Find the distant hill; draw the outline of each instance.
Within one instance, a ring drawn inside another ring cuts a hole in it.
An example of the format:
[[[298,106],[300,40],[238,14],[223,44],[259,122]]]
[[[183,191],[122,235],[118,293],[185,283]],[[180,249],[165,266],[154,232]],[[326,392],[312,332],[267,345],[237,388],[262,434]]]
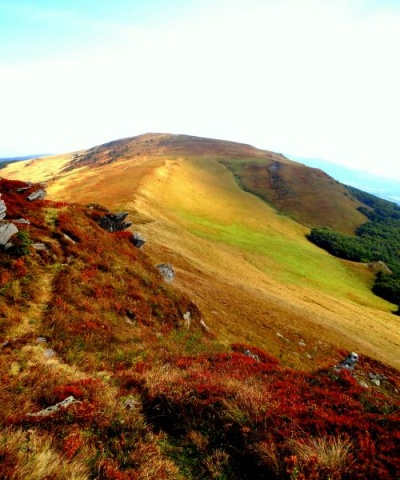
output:
[[[0,169],[1,169],[7,166],[8,164],[16,162],[29,160],[31,159],[49,156],[52,154],[36,154],[34,155],[21,156],[11,157],[6,157],[0,158]]]
[[[43,181],[58,175],[62,177],[71,172],[90,167],[98,169],[112,164],[117,165],[128,160],[156,159],[185,157],[201,162],[205,159],[219,163],[229,170],[243,189],[258,196],[283,214],[287,215],[307,227],[326,225],[345,233],[351,233],[367,219],[357,209],[361,204],[354,199],[350,198],[345,187],[324,172],[310,168],[274,152],[260,150],[252,146],[234,142],[183,135],[157,134],[145,134],[135,137],[117,140],[82,151],[63,156],[53,157],[51,168],[47,159],[27,163],[31,168],[27,168],[22,172],[18,166],[6,175],[13,176],[14,170],[18,177],[27,181],[29,176]],[[86,195],[87,190],[78,189],[82,192],[75,192],[78,199]],[[41,169],[41,165],[45,166],[46,174],[39,172],[39,178],[35,172]]]
[[[317,159],[309,159],[293,156],[289,157],[310,167],[321,169],[331,176],[345,185],[349,185],[395,203],[400,204],[400,179],[394,179],[374,175],[368,172],[353,169],[323,160]]]

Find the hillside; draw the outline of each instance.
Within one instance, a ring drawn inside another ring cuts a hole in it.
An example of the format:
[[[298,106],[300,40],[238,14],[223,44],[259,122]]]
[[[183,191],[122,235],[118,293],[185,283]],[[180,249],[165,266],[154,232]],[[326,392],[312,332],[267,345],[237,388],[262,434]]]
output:
[[[240,185],[246,190],[257,195],[283,213],[288,215],[298,222],[307,226],[326,225],[346,233],[352,233],[366,218],[355,209],[360,203],[349,197],[344,187],[320,170],[310,168],[287,159],[282,155],[271,152],[259,150],[251,146],[232,142],[181,135],[149,134],[115,141],[64,157],[65,162],[59,163],[60,157],[54,158],[54,169],[46,172],[40,172],[40,166],[48,163],[45,158],[41,161],[28,162],[29,168],[23,173],[20,166],[8,169],[4,174],[8,177],[16,176],[28,180],[30,175],[38,181],[47,181],[59,173],[63,178],[67,172],[74,172],[86,167],[97,168],[126,160],[134,161],[141,165],[151,158],[178,157],[212,159],[226,166],[235,176]]]
[[[271,479],[393,479],[400,474],[399,440],[400,372],[361,353],[354,370],[339,363],[347,352],[333,347],[310,373],[291,369],[268,352],[247,344],[223,345],[204,323],[204,316],[192,298],[165,282],[145,250],[136,248],[124,215],[118,215],[97,204],[83,205],[45,200],[43,186],[1,179],[0,184],[3,206],[2,241],[7,242],[0,250],[0,326],[1,346],[0,477],[10,479],[137,480]],[[6,241],[4,235],[13,224],[16,228]],[[280,335],[286,344],[292,341]],[[307,350],[304,340],[301,349]]]
[[[308,370],[315,368],[337,348],[359,351],[399,368],[398,350],[400,339],[397,320],[391,313],[396,307],[370,293],[375,274],[365,266],[336,259],[313,245],[305,238],[310,230],[255,196],[243,190],[226,165],[235,166],[246,158],[250,165],[262,162],[267,166],[279,161],[290,173],[299,168],[296,164],[275,153],[260,151],[247,145],[183,136],[149,134],[113,142],[85,151],[10,165],[1,172],[3,176],[47,182],[48,198],[58,201],[72,201],[84,204],[95,202],[114,210],[128,211],[136,229],[147,239],[145,250],[154,263],[172,263],[177,273],[174,284],[201,308],[205,320],[221,342],[228,344],[236,342],[249,343],[269,351],[287,365]],[[356,209],[360,204],[344,194],[341,186],[322,173],[303,167],[303,183],[309,175],[316,192],[312,199],[308,198],[309,212],[321,201],[318,192],[324,191],[324,198],[342,199],[342,208],[351,210],[352,220],[345,229],[365,219]],[[320,176],[323,180],[319,187],[317,180]],[[329,220],[325,213],[322,221]]]
[[[400,178],[395,176],[392,177],[375,175],[365,171],[352,169],[351,168],[318,159],[311,159],[299,157],[291,157],[291,159],[304,164],[310,167],[321,169],[337,180],[344,184],[354,187],[377,196],[386,200],[400,204],[400,198],[399,194],[400,188]],[[389,172],[392,174],[395,172]]]

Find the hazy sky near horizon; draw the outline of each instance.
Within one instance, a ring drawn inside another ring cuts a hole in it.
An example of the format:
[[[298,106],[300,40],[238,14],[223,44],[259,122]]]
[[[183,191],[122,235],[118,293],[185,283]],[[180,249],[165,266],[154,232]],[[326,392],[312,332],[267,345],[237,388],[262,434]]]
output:
[[[148,132],[182,133],[249,143],[257,147],[299,156],[318,158],[383,175],[400,178],[400,0],[115,0],[111,2],[104,0],[0,0],[0,157],[50,152],[59,153],[87,148],[112,140]]]

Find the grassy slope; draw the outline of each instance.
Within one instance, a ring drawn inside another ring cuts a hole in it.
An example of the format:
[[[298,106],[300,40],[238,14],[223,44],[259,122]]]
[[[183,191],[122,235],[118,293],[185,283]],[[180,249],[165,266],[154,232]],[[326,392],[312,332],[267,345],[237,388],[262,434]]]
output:
[[[220,162],[223,152],[237,159],[246,155],[257,159],[261,154],[251,147],[226,143],[218,145],[217,157],[211,154],[216,149],[213,140],[208,144],[195,142],[188,147],[188,137],[180,137],[171,154],[171,137],[145,136],[134,142],[125,142],[123,158],[110,164],[110,146],[97,153],[104,164],[101,168],[84,167],[69,172],[47,188],[52,199],[84,202],[95,201],[109,207],[130,210],[136,228],[147,237],[146,250],[156,262],[171,262],[178,271],[176,284],[196,301],[202,309],[205,321],[225,343],[236,341],[250,342],[280,356],[286,364],[309,369],[328,356],[334,346],[364,352],[398,367],[397,351],[400,340],[395,317],[390,314],[392,306],[371,294],[372,275],[362,266],[341,261],[310,244],[305,238],[307,229],[272,209],[258,198],[241,190],[230,173]],[[30,167],[24,167],[17,176],[31,176]],[[299,340],[305,340],[306,347],[298,346]],[[36,180],[44,180],[36,170]],[[283,160],[279,155],[273,160]],[[6,175],[16,175],[15,170]],[[42,164],[48,169],[48,161]]]
[[[232,216],[251,208],[255,216],[246,222],[246,239],[251,239],[253,223],[261,213],[268,222],[268,231],[301,239],[302,227],[293,228],[291,220],[275,223],[273,210],[263,211],[263,203],[247,194],[235,204],[237,186],[218,164],[211,163],[198,171],[197,161],[175,159],[151,170],[140,180],[140,196],[134,204],[146,212],[146,222],[140,224],[161,237],[142,252],[130,243],[127,232],[107,233],[92,220],[103,214],[103,210],[47,201],[28,202],[24,199],[35,187],[18,193],[21,184],[0,180],[0,191],[7,206],[7,220],[26,217],[31,224],[18,226],[26,234],[12,241],[24,248],[25,254],[0,251],[0,403],[0,478],[14,479],[126,480],[291,479],[389,480],[400,475],[399,440],[399,372],[366,356],[363,350],[356,376],[330,368],[346,352],[318,343],[321,364],[311,374],[284,367],[295,360],[287,353],[294,350],[293,335],[285,341],[283,364],[254,345],[237,344],[225,347],[216,338],[201,331],[201,313],[189,297],[195,296],[206,306],[207,302],[232,316],[224,326],[229,330],[234,322],[244,339],[249,329],[247,314],[268,305],[271,321],[283,326],[279,311],[295,323],[300,310],[288,303],[303,293],[298,287],[277,281],[254,267],[252,250],[238,249],[230,231],[222,242],[213,230],[231,226]],[[177,260],[180,286],[191,293],[185,296],[162,280],[146,250]],[[72,395],[76,402],[44,417],[36,413]],[[175,203],[183,194],[187,199],[187,210],[177,209]],[[179,190],[180,181],[190,182],[196,170],[196,180],[190,188]],[[382,378],[380,386],[373,385],[369,372]],[[205,183],[210,183],[206,202],[200,195]],[[183,321],[183,314],[190,310],[192,321],[188,327]],[[303,311],[302,328],[312,327]],[[44,243],[44,250],[29,244],[26,240]],[[256,328],[268,338],[267,324]],[[190,233],[192,225],[205,231]],[[243,354],[248,347],[256,358]],[[222,185],[228,198],[220,198]],[[226,204],[234,210],[223,214]],[[219,210],[203,207],[208,202]],[[323,303],[321,291],[315,298]],[[361,387],[360,379],[370,387]]]
[[[357,201],[351,199],[345,188],[322,171],[317,169],[307,168],[302,165],[284,160],[272,161],[259,161],[229,159],[224,162],[233,173],[242,187],[246,190],[258,196],[302,224],[310,227],[318,225],[326,225],[336,230],[351,234],[366,218],[355,209],[359,205]]]

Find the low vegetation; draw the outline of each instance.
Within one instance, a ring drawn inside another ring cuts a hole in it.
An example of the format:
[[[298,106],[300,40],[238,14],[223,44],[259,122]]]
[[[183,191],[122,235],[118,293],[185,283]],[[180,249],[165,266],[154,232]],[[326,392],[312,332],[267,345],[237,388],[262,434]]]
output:
[[[0,324],[1,346],[0,477],[10,479],[193,479],[391,479],[400,476],[399,434],[400,380],[398,371],[362,355],[356,377],[347,371],[334,370],[330,364],[308,373],[287,368],[265,351],[246,344],[220,345],[215,337],[201,328],[201,312],[189,298],[165,283],[146,255],[131,244],[127,234],[111,234],[101,229],[94,220],[105,209],[47,201],[27,202],[20,182],[0,180],[0,192],[8,207],[7,220],[24,217],[31,223],[17,226],[22,234],[11,240],[21,247],[0,252]],[[75,399],[69,406],[47,415],[39,413],[71,396]],[[369,372],[383,380],[379,387],[370,382]],[[189,311],[191,319],[190,327],[184,321],[183,315]],[[340,360],[346,352],[338,350],[331,354]]]
[[[373,288],[376,294],[393,303],[400,305],[400,206],[356,189],[349,186],[349,190],[354,197],[364,205],[358,208],[368,218],[367,222],[358,227],[354,236],[345,235],[326,227],[312,229],[309,238],[314,243],[338,257],[359,262],[372,262],[377,261],[384,262],[389,268],[378,272]]]

